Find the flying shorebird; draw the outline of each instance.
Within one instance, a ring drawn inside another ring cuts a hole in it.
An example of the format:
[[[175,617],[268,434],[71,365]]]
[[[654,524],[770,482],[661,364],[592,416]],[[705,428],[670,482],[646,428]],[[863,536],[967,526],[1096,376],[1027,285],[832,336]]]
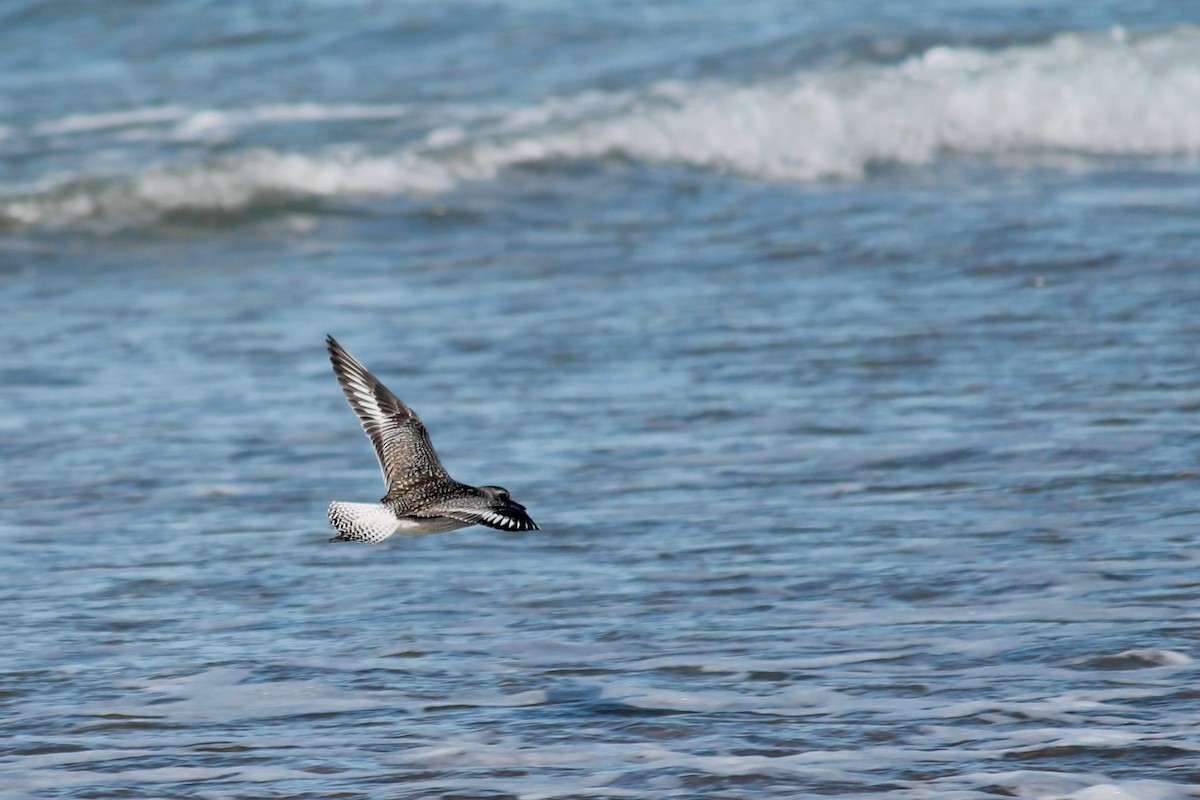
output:
[[[496,486],[473,487],[453,480],[440,462],[424,426],[415,413],[342,348],[331,335],[326,342],[335,375],[376,452],[387,491],[379,503],[332,502],[327,512],[331,523],[340,533],[329,541],[355,541],[376,545],[397,532],[410,535],[439,533],[477,524],[508,531],[539,530],[538,526],[528,515],[524,506],[512,500],[507,490]]]

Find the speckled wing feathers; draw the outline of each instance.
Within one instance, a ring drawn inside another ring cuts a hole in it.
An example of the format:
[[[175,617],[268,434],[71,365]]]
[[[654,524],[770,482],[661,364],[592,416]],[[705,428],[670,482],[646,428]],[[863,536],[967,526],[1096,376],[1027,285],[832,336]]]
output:
[[[360,420],[363,428],[375,449],[387,491],[384,501],[411,495],[414,489],[425,483],[439,483],[452,481],[434,451],[424,426],[415,413],[394,395],[330,336],[326,342],[336,377],[350,405]]]
[[[329,336],[326,341],[336,378],[376,452],[388,492],[378,505],[335,502],[329,508],[330,521],[340,534],[332,541],[357,541],[374,544],[398,531],[412,535],[440,532],[476,524],[507,531],[539,530],[524,506],[512,500],[507,490],[497,486],[469,486],[453,480],[441,465],[420,418]]]

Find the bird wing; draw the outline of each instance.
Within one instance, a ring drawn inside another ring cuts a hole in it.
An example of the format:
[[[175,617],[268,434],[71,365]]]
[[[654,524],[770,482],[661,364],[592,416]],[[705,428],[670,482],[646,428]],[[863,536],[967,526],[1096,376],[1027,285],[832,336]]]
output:
[[[524,507],[517,504],[488,504],[472,498],[457,498],[449,501],[424,505],[412,516],[427,517],[446,517],[468,524],[477,524],[501,530],[512,531],[541,530],[527,513]]]
[[[335,375],[351,407],[359,418],[363,429],[374,447],[389,496],[402,494],[415,486],[428,481],[450,480],[433,447],[423,423],[412,410],[391,392],[331,336],[327,336],[327,346]]]

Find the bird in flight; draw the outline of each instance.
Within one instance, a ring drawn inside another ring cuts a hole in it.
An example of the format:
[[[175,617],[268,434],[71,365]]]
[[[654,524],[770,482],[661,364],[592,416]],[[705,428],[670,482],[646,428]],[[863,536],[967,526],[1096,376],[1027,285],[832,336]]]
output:
[[[397,532],[410,535],[439,533],[478,524],[505,531],[540,530],[522,505],[512,500],[507,490],[497,486],[470,486],[453,480],[440,462],[422,422],[414,412],[339,345],[331,335],[325,339],[335,376],[376,452],[387,491],[379,503],[331,502],[328,511],[329,520],[339,533],[329,541],[354,541],[377,545]]]

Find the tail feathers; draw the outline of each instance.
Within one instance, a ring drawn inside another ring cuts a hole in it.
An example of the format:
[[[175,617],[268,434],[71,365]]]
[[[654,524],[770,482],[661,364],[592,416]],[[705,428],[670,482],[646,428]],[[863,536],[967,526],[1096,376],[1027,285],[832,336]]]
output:
[[[377,544],[387,539],[396,531],[399,521],[391,510],[380,504],[344,502],[336,501],[330,504],[328,511],[329,521],[339,532],[330,542],[345,541],[354,541],[370,544]]]

